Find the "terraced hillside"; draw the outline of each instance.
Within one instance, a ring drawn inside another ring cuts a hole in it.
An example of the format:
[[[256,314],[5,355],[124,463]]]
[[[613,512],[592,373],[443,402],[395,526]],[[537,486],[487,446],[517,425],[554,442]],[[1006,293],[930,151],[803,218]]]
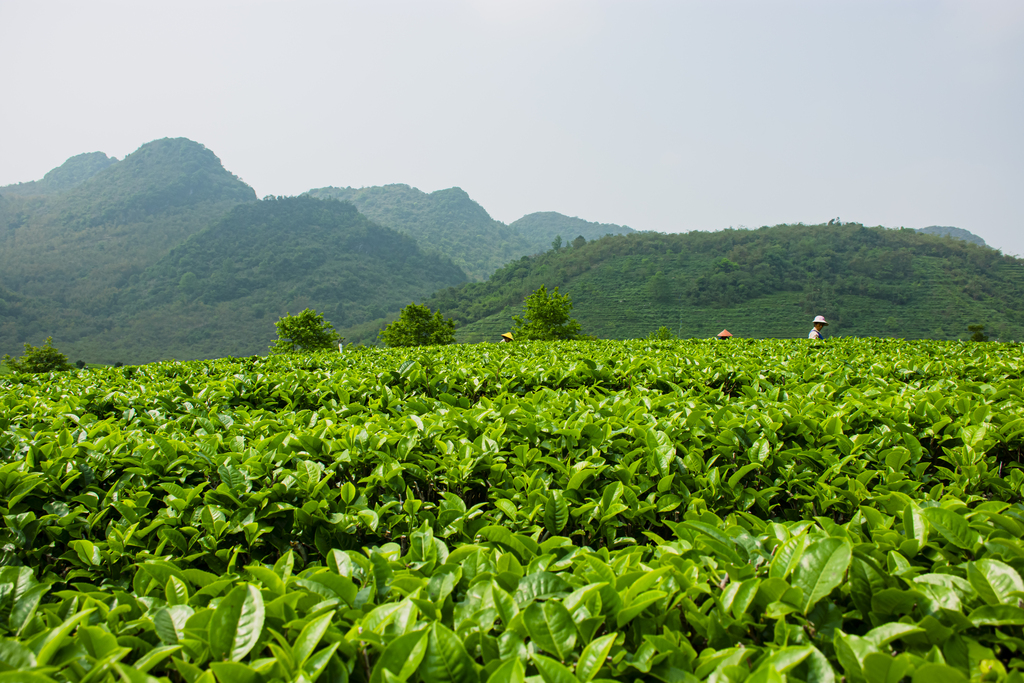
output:
[[[641,338],[663,326],[683,337],[712,337],[724,328],[741,337],[805,337],[814,314],[829,318],[828,335],[952,339],[966,337],[968,325],[983,324],[992,339],[1024,339],[1024,261],[967,242],[905,230],[892,230],[849,224],[841,226],[778,226],[756,230],[674,235],[643,233],[605,238],[579,246],[522,259],[498,271],[486,283],[473,283],[439,292],[427,304],[459,321],[458,338],[463,341],[492,341],[511,327],[511,317],[526,296],[542,285],[570,294],[584,331],[601,338]]]

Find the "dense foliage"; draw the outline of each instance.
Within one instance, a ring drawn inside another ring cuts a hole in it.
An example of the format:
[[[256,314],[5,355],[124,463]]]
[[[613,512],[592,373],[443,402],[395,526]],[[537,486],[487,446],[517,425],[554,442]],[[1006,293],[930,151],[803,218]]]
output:
[[[571,317],[572,301],[568,295],[559,294],[557,286],[550,293],[542,286],[524,300],[523,316],[513,316],[513,333],[517,339],[529,341],[575,340],[581,336],[579,323]]]
[[[164,328],[165,345],[191,352],[191,356],[252,353],[262,350],[272,320],[285,311],[311,307],[319,310],[338,327],[377,318],[439,288],[466,280],[465,274],[448,259],[423,252],[412,238],[371,222],[349,203],[305,197],[265,199],[253,204],[239,206],[211,228],[192,237],[149,271],[152,287],[138,302],[134,315],[156,329]],[[199,311],[210,312],[190,327],[177,330],[155,313],[173,312],[171,319],[196,317]]]
[[[942,236],[950,236],[957,239],[973,243],[982,246],[987,246],[985,241],[980,237],[964,229],[951,226],[928,226],[917,231],[927,234]]]
[[[138,285],[146,270],[192,234],[203,230],[237,204],[256,201],[255,191],[223,168],[217,156],[201,145],[185,139],[165,139],[148,143],[119,162],[99,153],[77,156],[47,174],[42,181],[0,188],[0,352],[13,353],[23,342],[53,334],[59,346],[76,356],[111,362],[120,358],[107,355],[114,348],[135,350],[128,358],[163,357],[170,355],[137,353],[138,347],[154,343],[136,330],[112,336],[111,331],[140,295]],[[179,317],[172,322],[179,329],[191,329],[196,321]]]
[[[379,187],[355,188],[328,187],[311,190],[308,194],[313,197],[351,202],[368,218],[412,237],[426,250],[449,258],[475,280],[483,280],[503,265],[524,255],[539,251],[515,229],[491,218],[487,211],[459,188],[451,188],[427,194],[407,185],[396,184]]]
[[[538,253],[545,250],[555,236],[564,237],[566,242],[571,242],[581,235],[585,241],[592,241],[608,235],[628,234],[636,231],[627,226],[591,222],[575,217],[571,217],[555,212],[536,212],[525,216],[509,224],[509,227],[517,230],[526,238],[532,249],[529,253]]]
[[[178,363],[0,379],[0,679],[15,681],[250,681],[594,681],[901,681],[1020,680],[1024,642],[1023,365],[1020,345],[833,340],[828,343],[730,341],[521,343]]]
[[[678,234],[638,233],[604,238],[573,248],[550,251],[508,264],[486,281],[440,291],[425,303],[458,321],[461,341],[486,341],[507,327],[524,298],[540,286],[556,287],[573,297],[575,315],[590,333],[609,338],[640,338],[664,325],[682,337],[710,337],[725,327],[744,337],[806,337],[812,316],[824,313],[831,323],[831,334],[956,339],[966,336],[967,325],[982,322],[994,337],[1005,341],[1024,338],[1024,261],[985,247],[911,231],[847,225],[783,225],[758,229]]]
[[[306,309],[294,316],[287,313],[278,320],[275,325],[279,337],[273,341],[270,347],[271,354],[310,352],[335,349],[341,338],[334,328],[331,322],[325,320],[323,315],[311,309]]]
[[[61,166],[50,171],[41,180],[19,183],[15,185],[0,187],[0,194],[10,196],[34,196],[51,194],[67,190],[76,186],[89,179],[111,165],[117,163],[117,159],[108,156],[101,152],[95,152],[76,155],[70,158]]]
[[[459,342],[490,341],[509,329],[525,298],[542,285],[572,296],[575,316],[589,333],[606,338],[641,338],[664,326],[678,337],[708,337],[725,327],[742,337],[803,337],[812,315],[827,315],[832,335],[954,339],[964,337],[969,324],[983,324],[993,340],[1024,339],[1024,262],[983,247],[913,231],[848,225],[790,226],[681,235],[644,233],[547,212],[528,215],[506,227],[457,187],[428,194],[404,185],[369,188],[322,188],[309,194],[353,201],[359,211],[305,198],[256,200],[255,191],[223,167],[213,151],[181,138],[152,141],[120,161],[98,152],[76,156],[38,181],[0,188],[0,353],[18,354],[23,344],[52,335],[58,346],[74,358],[106,363],[241,355],[262,351],[278,315],[310,307],[324,312],[352,342],[371,344],[411,299],[457,321]],[[972,239],[966,231],[935,227],[924,230]],[[404,234],[389,233],[370,221],[377,221]],[[556,234],[566,247],[549,248]]]
[[[400,317],[380,332],[380,340],[388,347],[403,347],[455,344],[455,326],[453,320],[444,318],[439,311],[433,314],[427,306],[411,303],[401,310]]]
[[[189,358],[262,352],[275,320],[286,311],[315,307],[340,326],[379,318],[409,302],[466,280],[466,275],[446,257],[423,254],[414,240],[374,225],[350,207],[305,198],[257,202],[253,190],[223,168],[213,152],[187,139],[150,142],[120,162],[99,153],[74,157],[40,181],[0,189],[0,353],[16,353],[24,342],[51,334],[61,348],[90,361],[144,361],[170,357]]]

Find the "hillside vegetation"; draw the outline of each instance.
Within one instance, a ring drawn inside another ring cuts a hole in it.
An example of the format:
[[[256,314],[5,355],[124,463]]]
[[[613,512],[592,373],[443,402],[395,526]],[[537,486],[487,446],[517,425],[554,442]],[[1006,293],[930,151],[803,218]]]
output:
[[[377,318],[443,288],[467,281],[466,274],[438,251],[425,255],[414,239],[373,223],[349,204],[310,198],[257,200],[254,191],[227,170],[210,150],[184,138],[151,141],[120,162],[99,152],[73,157],[41,180],[0,188],[0,353],[18,354],[26,341],[37,344],[49,336],[75,360],[136,363],[171,357],[184,359],[264,352],[273,334],[273,321],[288,311],[295,313],[310,305],[326,313],[334,323],[350,325]]]
[[[949,226],[928,226],[917,231],[927,234],[942,236],[949,236],[960,240],[967,241],[982,246],[987,246],[986,242],[980,237],[967,230],[961,228]]]
[[[238,206],[208,229],[193,236],[144,273],[131,289],[131,302],[110,333],[100,335],[99,344],[135,358],[156,347],[178,359],[264,353],[274,334],[274,322],[288,311],[294,314],[311,307],[337,326],[363,322],[399,308],[414,299],[424,299],[436,290],[465,282],[467,276],[449,260],[435,254],[424,254],[413,239],[372,222],[347,203],[308,197],[274,198]]]
[[[1024,565],[1024,363],[1020,345],[846,338],[825,343],[743,339],[727,343],[706,340],[530,343],[328,352],[0,377],[0,539],[0,680],[10,683],[190,682],[638,683],[941,683],[1022,681]]]
[[[552,212],[533,213],[505,226],[457,187],[428,194],[406,185],[363,188],[318,188],[303,198],[261,201],[203,145],[180,137],[149,142],[120,161],[99,152],[77,155],[38,180],[0,188],[0,353],[20,354],[25,342],[37,345],[48,337],[74,361],[134,363],[172,357],[183,359],[263,352],[273,335],[273,321],[285,313],[316,307],[353,342],[375,343],[378,331],[410,302],[425,303],[458,321],[460,342],[493,341],[508,329],[524,298],[543,284],[570,295],[585,333],[608,338],[639,338],[663,326],[680,336],[710,337],[725,328],[742,337],[804,337],[811,316],[821,313],[831,320],[830,335],[958,338],[970,324],[983,324],[992,339],[1022,339],[1022,262],[959,240],[979,238],[957,228],[927,227],[947,237],[855,225],[795,226],[681,235],[638,233],[625,226],[591,222]]]
[[[353,203],[360,212],[382,225],[398,230],[415,238],[423,248],[448,256],[474,280],[481,281],[506,264],[523,256],[541,253],[551,248],[552,241],[559,236],[566,245],[581,235],[588,241],[610,234],[621,234],[634,232],[630,227],[592,222],[554,212],[540,212],[527,215],[508,225],[494,219],[462,189],[457,187],[427,193],[403,184],[360,188],[327,187],[310,190],[307,194],[314,197],[339,199]]]
[[[682,337],[711,337],[724,328],[741,337],[805,337],[813,315],[823,314],[830,320],[828,335],[955,339],[965,335],[969,323],[985,324],[992,338],[1024,339],[1024,261],[962,241],[902,230],[849,225],[783,225],[758,229],[676,234],[638,233],[607,238],[518,260],[497,271],[488,281],[440,291],[427,304],[458,321],[460,342],[493,341],[511,326],[511,318],[525,297],[539,286],[556,287],[571,296],[584,332],[604,338],[640,338],[664,325]]]
[[[537,251],[518,231],[494,219],[460,188],[450,188],[428,194],[407,185],[396,184],[379,187],[357,188],[326,187],[310,190],[307,194],[313,197],[338,199],[350,202],[362,213],[376,222],[411,236],[425,249],[446,255],[473,279],[482,280],[509,261]]]
[[[87,180],[111,165],[117,163],[117,159],[100,152],[80,154],[70,158],[62,165],[50,171],[40,180],[21,183],[0,187],[0,196],[29,196],[48,195],[64,191],[72,188]]]
[[[41,181],[0,188],[0,351],[18,350],[23,340],[35,343],[52,334],[63,349],[108,329],[125,304],[127,292],[143,272],[191,235],[201,231],[239,203],[256,202],[255,191],[223,168],[218,158],[203,146],[182,138],[152,141],[118,163],[101,154],[76,156]]]
[[[532,247],[534,253],[545,251],[551,248],[552,242],[556,236],[561,237],[564,244],[570,244],[575,239],[581,236],[588,241],[596,240],[607,235],[628,234],[636,231],[626,226],[591,222],[575,217],[571,217],[555,212],[536,212],[525,216],[509,224],[509,227],[519,231]]]

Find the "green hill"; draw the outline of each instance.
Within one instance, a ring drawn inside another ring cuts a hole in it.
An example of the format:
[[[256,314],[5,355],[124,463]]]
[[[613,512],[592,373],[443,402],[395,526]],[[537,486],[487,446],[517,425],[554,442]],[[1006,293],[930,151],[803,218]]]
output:
[[[525,216],[508,225],[521,233],[532,247],[531,253],[543,252],[551,248],[554,238],[561,237],[564,244],[569,244],[575,239],[581,236],[589,242],[608,235],[627,234],[635,232],[631,227],[591,222],[575,217],[571,217],[555,212],[537,212]]]
[[[7,313],[0,331],[0,348],[17,350],[24,339],[35,343],[51,334],[68,341],[91,335],[110,325],[110,318],[118,309],[118,298],[137,275],[190,235],[204,228],[240,202],[256,200],[254,191],[224,169],[215,155],[201,145],[184,139],[151,141],[119,163],[99,153],[74,157],[40,181],[0,189],[0,289]]]
[[[973,243],[982,246],[987,246],[986,242],[982,238],[967,230],[960,228],[949,226],[929,226],[927,227],[918,229],[918,232],[932,235],[945,236]]]
[[[611,234],[624,234],[635,232],[632,228],[611,224],[596,223],[554,212],[540,212],[527,215],[508,225],[495,220],[462,189],[455,187],[428,194],[404,184],[354,188],[323,187],[311,190],[306,194],[319,198],[331,198],[352,202],[362,214],[381,224],[412,236],[424,248],[448,256],[474,280],[483,281],[499,268],[514,260],[548,250],[558,235],[566,245],[579,236],[589,241]]]
[[[113,164],[117,163],[117,159],[100,152],[80,154],[70,158],[61,166],[50,171],[41,180],[22,183],[0,187],[0,196],[33,196],[54,194],[73,188]]]
[[[146,144],[120,162],[99,153],[74,157],[40,181],[0,188],[0,337],[0,352],[18,353],[24,340],[36,344],[51,334],[66,347],[110,328],[114,317],[123,307],[128,289],[150,267],[190,236],[209,226],[238,204],[257,200],[253,190],[221,166],[220,160],[202,145],[185,139],[163,139]]]
[[[129,357],[135,361],[169,357],[184,359],[264,353],[275,335],[274,322],[287,312],[297,313],[308,307],[316,309],[337,326],[358,324],[428,297],[433,291],[467,281],[466,275],[449,260],[434,254],[424,254],[413,239],[370,221],[347,202],[300,197],[275,198],[237,206],[220,221],[192,237],[146,271],[130,291],[130,301],[112,329],[93,340],[94,352],[107,359]]]
[[[423,248],[448,256],[473,279],[482,280],[510,261],[549,247],[535,248],[515,229],[491,218],[489,214],[458,187],[438,191],[428,194],[407,185],[396,184],[378,187],[354,188],[327,187],[310,190],[307,194],[314,197],[337,199],[352,202],[361,213],[378,223],[409,235],[418,241]]]
[[[1024,261],[970,243],[904,230],[847,224],[842,226],[783,225],[758,229],[680,234],[639,233],[605,238],[576,247],[524,258],[497,271],[488,281],[444,290],[424,303],[457,320],[460,342],[494,341],[508,328],[523,299],[542,284],[572,296],[575,316],[588,334],[615,339],[643,337],[662,326],[683,337],[712,337],[725,327],[738,337],[806,337],[813,315],[823,314],[831,321],[827,335],[954,339],[967,336],[967,324],[984,323],[992,339],[1024,339]]]
[[[0,188],[0,353],[20,354],[24,341],[39,345],[48,336],[74,360],[139,362],[170,357],[185,359],[263,352],[274,334],[273,323],[280,315],[312,307],[324,313],[353,342],[373,342],[380,327],[411,301],[425,303],[458,320],[461,341],[492,341],[511,326],[511,316],[527,295],[543,284],[571,294],[585,331],[603,338],[642,337],[663,326],[682,336],[710,337],[725,327],[739,337],[804,337],[811,315],[824,314],[832,321],[829,334],[953,338],[965,335],[967,324],[982,323],[993,338],[1024,338],[1024,262],[963,240],[972,236],[959,229],[891,230],[855,225],[791,226],[680,235],[646,233],[549,212],[532,213],[507,226],[495,219],[458,187],[427,194],[403,184],[366,188],[319,188],[302,198],[257,200],[252,189],[224,168],[214,153],[197,143],[181,138],[152,141],[120,161],[99,152],[75,156],[39,180]],[[554,235],[561,236],[564,248],[550,249]]]
[[[194,358],[263,352],[274,335],[273,322],[282,314],[314,306],[337,325],[352,325],[375,319],[441,289],[465,282],[468,276],[437,249],[426,255],[413,238],[375,224],[349,204],[315,199],[258,201],[253,190],[224,168],[213,152],[188,139],[163,139],[146,144],[120,162],[99,152],[75,156],[40,180],[0,188],[0,353],[20,354],[23,341],[38,344],[49,335],[68,356],[95,362],[139,362],[171,357]],[[494,221],[459,189],[430,194],[425,221],[454,234],[448,245],[466,243],[465,254],[489,252],[494,245],[473,243],[481,232],[500,237],[509,228]],[[445,244],[437,233],[419,239]]]

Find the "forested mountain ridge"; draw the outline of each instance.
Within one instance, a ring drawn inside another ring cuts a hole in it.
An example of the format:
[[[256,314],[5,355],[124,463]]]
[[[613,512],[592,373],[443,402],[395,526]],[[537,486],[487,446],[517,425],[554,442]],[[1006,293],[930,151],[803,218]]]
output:
[[[484,208],[458,187],[426,193],[404,184],[389,185],[358,188],[323,187],[310,190],[306,194],[314,197],[338,199],[351,202],[364,214],[381,224],[408,234],[418,240],[423,248],[444,254],[465,270],[472,279],[482,281],[500,267],[525,255],[534,255],[548,250],[557,235],[567,244],[581,235],[589,241],[611,234],[634,233],[632,228],[611,224],[596,223],[550,211],[529,214],[507,225],[492,218]]]
[[[932,235],[943,236],[947,236],[976,244],[980,246],[987,246],[986,242],[982,238],[967,230],[961,228],[950,226],[930,226],[918,229],[918,232]]]
[[[561,237],[564,244],[569,244],[575,239],[581,236],[589,242],[608,235],[625,234],[635,232],[631,227],[612,224],[598,223],[549,211],[529,214],[509,224],[510,228],[518,230],[531,245],[533,254],[544,251],[550,248],[555,237]]]
[[[354,341],[374,342],[382,320],[411,301],[424,302],[459,320],[461,341],[491,341],[510,326],[512,311],[540,284],[571,294],[586,332],[611,339],[643,336],[663,325],[683,336],[709,336],[726,327],[739,336],[804,336],[810,313],[827,315],[831,334],[953,338],[963,335],[967,324],[983,323],[996,338],[1021,338],[1020,304],[1024,299],[1022,262],[959,240],[971,233],[935,226],[951,238],[853,225],[796,226],[678,235],[633,232],[629,227],[584,221],[552,212],[532,213],[507,226],[493,218],[458,187],[427,194],[403,184],[374,188],[321,188],[302,198],[257,200],[253,190],[225,168],[213,152],[188,139],[151,141],[120,161],[98,152],[75,156],[39,180],[0,188],[0,353],[20,354],[23,341],[39,344],[48,336],[75,361],[137,363],[171,356],[183,359],[265,351],[278,316],[310,306],[321,311]],[[562,236],[563,248],[551,249],[555,234]]]
[[[212,226],[190,237],[140,276],[130,289],[130,301],[110,332],[98,335],[97,345],[119,355],[148,361],[147,349],[161,349],[162,353],[179,359],[263,353],[275,335],[274,322],[287,312],[298,313],[308,307],[321,311],[334,325],[355,324],[376,318],[416,300],[424,299],[437,290],[467,281],[465,273],[445,257],[424,253],[412,238],[372,222],[348,203],[307,197],[275,198],[239,205]]]
[[[511,317],[526,296],[542,285],[570,294],[584,331],[602,338],[632,338],[645,336],[663,325],[679,336],[711,337],[724,327],[740,337],[804,337],[814,315],[825,315],[832,323],[826,331],[831,335],[953,339],[966,337],[968,324],[983,324],[994,339],[1024,339],[1024,261],[963,241],[905,230],[847,225],[783,225],[752,230],[730,230],[681,234],[637,233],[612,237],[524,258],[495,272],[488,281],[442,290],[424,303],[457,321],[460,342],[494,341],[511,327]],[[351,337],[371,338],[372,324],[350,332]]]
[[[0,187],[0,196],[29,196],[48,195],[67,190],[87,180],[100,171],[117,162],[117,159],[108,156],[101,152],[93,152],[76,155],[70,158],[61,166],[51,170],[40,180],[21,183]]]
[[[0,347],[5,352],[17,352],[25,339],[37,343],[50,334],[66,343],[94,336],[112,325],[112,318],[122,309],[128,288],[142,272],[191,235],[210,225],[239,203],[256,201],[255,191],[224,168],[214,153],[197,143],[182,138],[149,142],[119,162],[100,153],[76,156],[35,184],[8,186],[0,195],[0,304]],[[22,189],[22,194],[8,192],[11,187]]]
[[[337,199],[352,202],[360,212],[380,224],[410,235],[426,249],[448,256],[473,279],[483,280],[499,267],[534,250],[518,231],[494,219],[461,188],[453,187],[428,194],[403,183],[365,188],[348,188],[327,187],[310,190],[307,194],[313,197]]]

